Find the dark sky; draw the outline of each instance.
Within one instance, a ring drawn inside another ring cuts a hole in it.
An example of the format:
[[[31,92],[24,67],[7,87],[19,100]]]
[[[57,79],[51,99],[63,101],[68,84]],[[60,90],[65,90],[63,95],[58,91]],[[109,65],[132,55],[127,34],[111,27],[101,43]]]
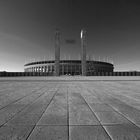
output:
[[[113,60],[115,66],[115,70],[140,70],[140,2],[133,0],[0,0],[0,70],[13,71],[23,71],[24,67],[23,66],[25,62],[41,60],[46,59],[53,59],[54,55],[54,37],[55,29],[59,28],[61,32],[61,58],[64,59],[65,58],[78,59],[80,54],[80,30],[84,27],[87,31],[87,53],[92,57],[97,60],[100,58],[102,60],[107,60],[111,62]],[[67,43],[64,41],[68,39],[74,39],[76,43]]]

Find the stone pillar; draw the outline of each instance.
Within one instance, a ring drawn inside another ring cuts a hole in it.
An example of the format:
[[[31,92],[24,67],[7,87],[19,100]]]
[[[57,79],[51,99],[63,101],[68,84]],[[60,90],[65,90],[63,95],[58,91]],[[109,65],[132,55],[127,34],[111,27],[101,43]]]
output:
[[[48,65],[46,65],[46,71],[48,74]]]
[[[85,30],[81,30],[81,66],[82,72],[82,76],[86,76],[86,31]]]
[[[46,66],[44,66],[44,71],[46,74]]]
[[[44,67],[42,65],[41,70],[42,74],[44,71]]]
[[[62,75],[64,75],[64,63],[62,63]]]
[[[50,73],[52,73],[52,65],[50,65]]]
[[[57,30],[55,34],[55,76],[59,76],[60,64],[59,65],[60,61],[60,32]]]

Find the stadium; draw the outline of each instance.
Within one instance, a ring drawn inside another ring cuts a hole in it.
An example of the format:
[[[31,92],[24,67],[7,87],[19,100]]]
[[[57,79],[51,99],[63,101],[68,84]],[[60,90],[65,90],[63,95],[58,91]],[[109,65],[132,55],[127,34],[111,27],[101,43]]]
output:
[[[40,61],[36,62],[28,63],[24,65],[24,71],[27,72],[40,72],[47,73],[49,75],[54,75],[55,73],[55,61],[53,60],[49,61]],[[81,64],[81,60],[60,60],[59,75],[81,75],[82,73]],[[90,60],[86,61],[86,69],[87,75],[94,75],[91,73],[100,72],[113,72],[114,66],[113,68],[113,64],[105,62],[99,61],[93,61]]]
[[[90,75],[94,75],[95,72],[100,73],[113,72],[114,67],[113,64],[106,62],[90,60],[87,60],[86,47],[87,46],[86,39],[86,32],[85,30],[81,30],[81,60],[61,60],[60,57],[60,32],[57,30],[55,34],[55,59],[53,60],[44,61],[32,62],[28,63],[24,65],[24,71],[26,72],[43,73],[41,74],[45,73],[47,75],[53,75],[57,76],[62,75],[80,75],[85,76]]]

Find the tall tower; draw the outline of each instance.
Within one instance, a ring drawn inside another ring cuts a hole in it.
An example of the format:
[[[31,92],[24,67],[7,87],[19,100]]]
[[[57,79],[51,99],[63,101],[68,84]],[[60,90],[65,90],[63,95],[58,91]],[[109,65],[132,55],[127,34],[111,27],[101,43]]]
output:
[[[55,35],[55,76],[59,76],[60,64],[59,65],[60,61],[60,34],[59,30],[56,30]]]
[[[86,30],[82,29],[81,32],[81,64],[82,72],[82,76],[86,76]]]

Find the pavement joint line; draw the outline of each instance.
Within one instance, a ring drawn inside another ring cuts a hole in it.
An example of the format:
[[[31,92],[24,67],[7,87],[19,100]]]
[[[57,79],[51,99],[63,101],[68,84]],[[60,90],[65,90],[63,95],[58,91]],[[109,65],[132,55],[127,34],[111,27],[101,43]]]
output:
[[[100,121],[100,120],[96,114],[92,109],[90,105],[88,104],[86,100],[81,94],[82,93],[79,93],[80,95],[83,99],[91,111],[92,113],[96,118],[99,122],[99,124],[101,124],[101,127],[102,127],[108,136],[109,136],[110,140],[114,140],[113,139],[112,137],[109,133],[101,123],[101,122]]]
[[[92,127],[98,126],[96,127],[101,126],[99,127],[106,126],[112,126],[123,125],[121,126],[126,125],[132,125],[130,124],[124,123],[126,124],[107,124],[93,125],[77,125],[79,124],[75,125],[69,125],[69,127],[74,126],[76,126],[81,127],[79,126],[84,127],[86,127],[91,126],[89,127],[94,126]],[[62,125],[58,124],[60,125],[36,125],[36,127],[40,127],[41,126],[46,127],[53,126],[51,127],[60,126],[67,126],[68,128],[68,125]],[[19,124],[15,125],[14,123],[14,126],[34,126],[34,124],[30,124],[26,125],[22,124]],[[3,127],[8,127],[6,126],[10,127],[8,126],[13,126],[13,124],[8,125],[10,124],[5,124],[7,125],[3,125]]]
[[[70,136],[70,131],[69,124],[70,126],[69,121],[69,90],[68,89],[69,87],[67,85],[67,120],[68,132],[68,140],[71,138],[69,138]]]
[[[4,126],[11,120],[16,116],[27,108],[28,108],[33,104],[37,101],[36,100],[39,100],[37,99],[46,93],[44,91],[42,94],[38,96],[35,100],[28,104],[26,105],[24,105],[26,106],[22,108],[24,109],[22,109],[15,114],[9,119],[4,123],[1,125],[0,124],[0,128]]]
[[[57,90],[52,97],[46,108],[43,112],[35,125],[34,124],[32,129],[26,138],[26,140],[28,140],[28,139],[32,133],[35,128],[36,126],[37,128],[37,124],[40,120],[46,110],[56,95],[57,94]]]

